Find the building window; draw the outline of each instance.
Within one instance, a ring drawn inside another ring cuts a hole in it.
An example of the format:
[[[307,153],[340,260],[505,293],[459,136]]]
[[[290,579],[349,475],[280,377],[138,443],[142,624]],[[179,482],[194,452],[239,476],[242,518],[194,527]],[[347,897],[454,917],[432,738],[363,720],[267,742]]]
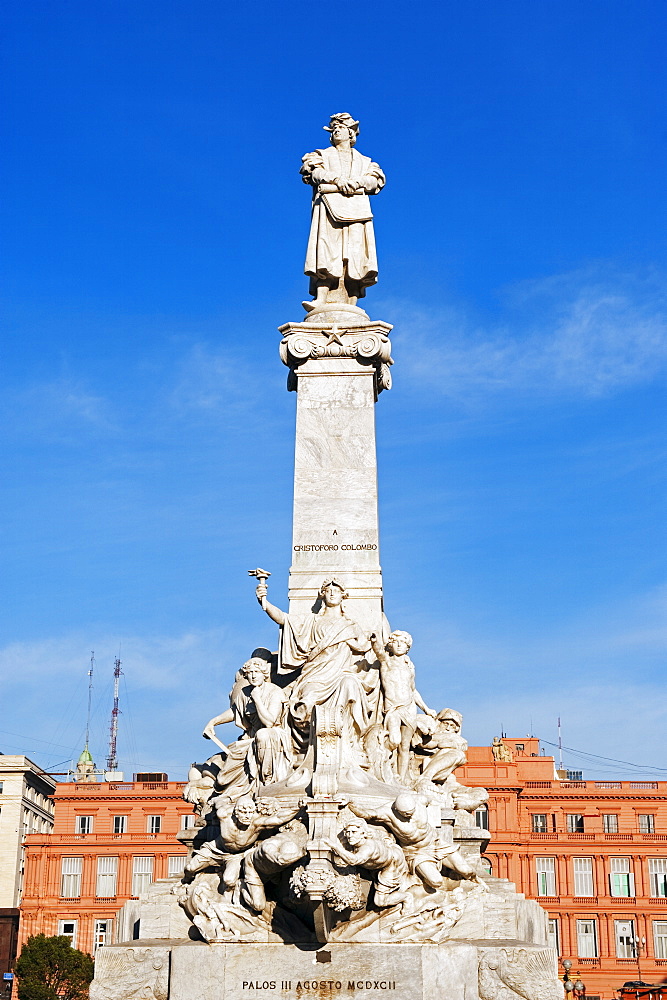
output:
[[[159,834],[161,830],[161,823],[162,817],[159,815],[151,815],[147,817],[147,832],[150,834]]]
[[[538,896],[556,896],[555,858],[536,858],[537,885],[537,892]]]
[[[648,862],[650,881],[650,895],[653,897],[667,897],[667,859],[663,859],[649,858]]]
[[[0,794],[2,794],[4,790],[4,782],[2,781],[0,781]]]
[[[531,829],[533,833],[547,833],[547,814],[531,814]]]
[[[517,753],[524,753],[525,749],[525,744],[521,743],[516,743],[515,745],[515,749]]]
[[[667,959],[667,920],[655,920],[653,923],[654,951],[656,959]]]
[[[591,897],[595,895],[593,868],[593,858],[573,858],[574,882],[574,896]],[[583,956],[582,952],[578,953]]]
[[[616,955],[619,958],[636,958],[634,920],[614,920],[615,931]]]
[[[487,804],[485,803],[476,809],[474,813],[475,825],[478,828],[485,830],[489,830],[489,813]]]
[[[181,855],[177,856],[168,856],[168,877],[182,876],[186,859],[185,855]]]
[[[113,921],[110,919],[99,919],[95,921],[93,943],[94,953],[100,948],[111,943]]]
[[[153,865],[154,859],[151,855],[150,857],[133,857],[132,895],[137,896],[147,890],[153,879]]]
[[[493,872],[491,860],[487,857],[483,855],[480,860],[480,865],[483,873],[489,876],[492,876]]]
[[[192,813],[181,815],[180,819],[181,825],[181,829],[185,830],[189,829],[194,828],[196,816]]]
[[[577,951],[578,957],[587,958],[594,958],[598,956],[596,925],[595,919],[577,919],[576,923],[577,943]]]
[[[557,918],[548,918],[548,944],[555,951],[557,955],[561,955],[560,945],[559,922]]]
[[[655,832],[655,816],[652,814],[639,814],[638,817],[639,832],[645,834],[651,834]]]
[[[568,833],[584,833],[584,816],[580,814],[567,814],[566,819],[566,828]]]
[[[101,897],[116,897],[116,886],[118,862],[118,857],[112,856],[99,856],[97,860],[97,869],[96,896]]]
[[[75,833],[80,834],[91,834],[93,831],[93,816],[86,816],[80,815],[76,817]]]
[[[127,829],[127,815],[113,815],[113,835],[121,835],[126,833]]]
[[[82,865],[83,861],[82,857],[63,857],[61,867],[61,897],[68,898],[80,898]]]
[[[618,814],[602,814],[603,828],[603,832],[608,833],[618,833]]]
[[[610,895],[616,897],[632,897],[635,895],[634,876],[631,870],[630,859],[626,857],[621,857],[617,858],[610,858]]]
[[[583,770],[566,770],[566,779],[569,781],[583,781]]]
[[[58,924],[58,935],[68,937],[73,948],[76,947],[77,921],[75,920],[60,920]]]

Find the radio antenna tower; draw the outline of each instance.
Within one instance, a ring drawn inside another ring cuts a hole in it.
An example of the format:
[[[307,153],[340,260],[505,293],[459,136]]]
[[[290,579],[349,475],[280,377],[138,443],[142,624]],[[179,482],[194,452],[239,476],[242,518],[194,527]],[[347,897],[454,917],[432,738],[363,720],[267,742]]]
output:
[[[91,651],[90,666],[88,673],[89,682],[88,689],[88,695],[87,718],[85,736],[85,748],[87,751],[89,744],[92,697],[94,663],[95,665],[94,651]]]
[[[121,661],[118,656],[115,660],[114,679],[114,694],[111,718],[109,745],[109,754],[107,760],[107,767],[109,771],[115,771],[118,769],[117,746],[118,716],[120,714],[119,707],[119,683],[122,672],[121,667]]]

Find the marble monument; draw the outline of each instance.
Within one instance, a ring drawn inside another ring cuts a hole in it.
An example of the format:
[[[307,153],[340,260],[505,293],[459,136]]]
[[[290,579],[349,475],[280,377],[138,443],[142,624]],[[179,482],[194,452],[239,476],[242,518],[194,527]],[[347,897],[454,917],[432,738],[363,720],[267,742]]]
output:
[[[376,997],[388,992],[398,1000],[440,997],[450,1000],[561,1000],[555,955],[547,945],[547,914],[517,892],[511,883],[490,876],[482,858],[489,834],[475,825],[474,813],[488,798],[484,789],[464,787],[455,771],[467,759],[460,712],[428,705],[418,690],[411,634],[385,619],[379,549],[374,408],[380,392],[391,387],[390,325],[372,320],[358,304],[378,275],[370,197],[381,192],[386,179],[378,164],[355,149],[360,123],[347,113],[334,114],[327,127],[331,144],[304,155],[300,175],[312,189],[311,227],[305,262],[312,298],[304,303],[305,318],[281,327],[280,357],[289,370],[288,389],[297,392],[292,555],[288,611],[271,602],[268,570],[251,569],[258,606],[277,627],[276,650],[254,649],[230,681],[229,705],[207,722],[203,731],[218,751],[190,769],[185,795],[197,814],[195,827],[178,835],[190,847],[183,878],[162,879],[120,911],[116,944],[98,952],[90,1000],[246,1000],[251,997]],[[217,726],[234,722],[239,736],[227,745],[218,737]]]

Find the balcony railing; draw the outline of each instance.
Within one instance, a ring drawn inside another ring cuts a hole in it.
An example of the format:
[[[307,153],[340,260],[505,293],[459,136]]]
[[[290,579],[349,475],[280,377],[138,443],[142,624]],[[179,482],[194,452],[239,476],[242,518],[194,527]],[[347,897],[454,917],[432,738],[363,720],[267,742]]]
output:
[[[71,790],[76,794],[94,795],[130,791],[168,791],[177,792],[185,787],[186,782],[98,782],[94,783],[72,782],[66,785],[67,791]]]
[[[629,791],[653,791],[658,790],[667,791],[667,781],[590,781],[582,780],[578,781],[556,780],[529,780],[524,783],[525,789],[551,789],[557,791],[564,789],[611,789]]]
[[[108,834],[101,833],[84,835],[74,834],[55,834],[43,835],[47,843],[80,844],[83,839],[88,843],[100,843],[114,841],[120,846],[119,842],[146,842],[162,840],[170,844],[174,839],[176,834],[180,828],[176,828],[172,830],[164,830],[157,834],[144,833]],[[173,846],[178,846],[175,842]]]

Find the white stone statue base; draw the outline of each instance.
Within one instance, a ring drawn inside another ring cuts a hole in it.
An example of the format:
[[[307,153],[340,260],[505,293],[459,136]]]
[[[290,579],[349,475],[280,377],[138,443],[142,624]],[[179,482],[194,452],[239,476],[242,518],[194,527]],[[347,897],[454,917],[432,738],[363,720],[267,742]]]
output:
[[[274,997],[284,1000],[300,1000],[304,998],[374,1000],[386,995],[396,1000],[511,1000],[518,997],[534,1000],[560,1000],[563,992],[557,979],[555,953],[550,949],[520,942],[491,940],[469,943],[372,945],[368,944],[336,944],[322,947],[275,944],[210,944],[154,940],[106,947],[96,957],[96,976],[90,992],[90,1000],[128,1000],[141,997],[145,1000],[247,1000]]]
[[[267,928],[254,943],[228,941],[207,944],[197,940],[197,931],[188,924],[173,892],[177,879],[160,880],[138,901],[129,901],[118,916],[118,934],[131,939],[98,951],[89,1000],[248,1000],[272,997],[282,1000],[376,998],[388,992],[395,1000],[557,1000],[562,1000],[555,953],[546,942],[546,914],[536,902],[525,899],[507,879],[487,878],[488,892],[474,892],[460,919],[451,928],[447,939],[438,944],[386,942],[391,933],[383,919],[375,923],[364,941],[283,943]],[[418,926],[404,932],[407,936],[420,934]]]

